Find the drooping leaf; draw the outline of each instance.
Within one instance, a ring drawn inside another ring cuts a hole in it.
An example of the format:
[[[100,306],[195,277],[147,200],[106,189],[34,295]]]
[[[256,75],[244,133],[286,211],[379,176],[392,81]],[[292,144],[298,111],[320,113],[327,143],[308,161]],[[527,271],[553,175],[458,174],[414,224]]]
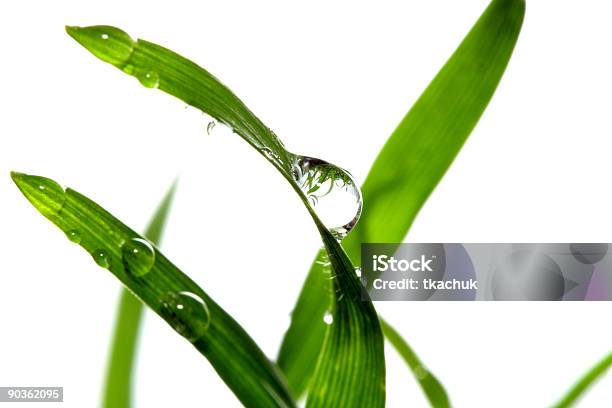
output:
[[[157,249],[98,205],[72,189],[65,190],[54,181],[44,177],[13,173],[12,178],[26,198],[46,217],[89,253],[99,265],[105,267],[127,287],[130,291],[178,332],[191,342],[200,353],[205,356],[219,375],[244,405],[248,407],[294,407],[295,403],[290,396],[281,373],[236,321],[216,303],[193,281],[176,267]]]
[[[238,99],[234,93],[203,68],[170,50],[142,39],[134,40],[125,32],[117,28],[109,26],[92,26],[88,27],[66,27],[66,32],[98,58],[137,78],[145,87],[157,88],[180,99],[186,103],[205,112],[220,122],[230,127],[278,168],[285,177],[291,177],[291,161],[286,150],[273,132],[267,127]]]
[[[438,380],[423,364],[416,354],[405,340],[401,336],[398,332],[385,321],[380,319],[384,335],[399,353],[411,370],[414,376],[417,380],[425,395],[429,401],[432,407],[439,408],[450,408],[451,406],[448,396],[443,386]]]
[[[360,244],[370,242],[401,242],[422,206],[452,162],[489,103],[510,59],[521,28],[525,9],[525,0],[493,0],[455,52],[402,120],[377,157],[363,185],[364,211],[355,229],[342,243],[353,263],[359,264]],[[283,341],[278,361],[286,375],[294,395],[303,395],[314,370],[314,357],[320,350],[327,329],[320,319],[329,302],[329,291],[320,289],[328,286],[321,265],[315,261],[311,268],[292,314],[292,323]]]
[[[561,399],[560,401],[555,404],[552,408],[568,408],[574,406],[590,387],[608,371],[612,366],[612,353],[610,353],[589,370],[584,375]]]
[[[232,92],[203,68],[167,49],[143,40],[134,41],[124,32],[116,28],[107,26],[84,27],[67,27],[67,32],[81,44],[99,58],[136,77],[143,85],[160,89],[207,113],[230,127],[269,160],[285,177],[298,194],[313,217],[323,237],[327,252],[338,259],[343,256],[343,261],[331,265],[335,276],[351,276],[355,272],[342,251],[338,252],[339,245],[333,239],[333,247],[329,246],[326,238],[330,233],[320,222],[309,203],[307,197],[294,177],[295,156],[286,150],[277,137],[252,114]],[[332,342],[325,345],[330,360],[320,366],[315,396],[309,400],[308,405],[336,407],[334,398],[328,398],[329,392],[338,393],[348,392],[355,394],[355,390],[373,392],[361,400],[371,402],[373,408],[384,404],[384,358],[383,347],[381,331],[377,316],[370,301],[363,302],[351,296],[354,288],[347,286],[351,279],[344,277],[333,284],[339,295],[329,299],[334,313],[340,313],[330,338],[346,344],[346,351],[339,353],[328,350],[337,350],[337,344]],[[329,363],[337,370],[342,370],[342,377],[349,380],[339,381],[329,374]],[[313,367],[317,363],[319,352],[311,355]],[[352,360],[341,359],[349,355]],[[320,351],[323,346],[321,341],[318,345]],[[378,358],[377,365],[371,363]]]
[[[115,324],[102,400],[103,408],[128,408],[132,406],[133,371],[135,363],[135,353],[137,348],[138,336],[143,314],[143,304],[126,289],[122,288],[119,299]],[[144,236],[154,244],[159,246],[175,190],[176,181],[167,192],[146,229]]]

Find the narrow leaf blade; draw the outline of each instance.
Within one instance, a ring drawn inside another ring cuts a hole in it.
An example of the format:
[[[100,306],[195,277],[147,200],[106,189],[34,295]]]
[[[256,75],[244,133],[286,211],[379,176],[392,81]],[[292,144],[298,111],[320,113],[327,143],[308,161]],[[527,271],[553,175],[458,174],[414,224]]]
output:
[[[590,387],[608,371],[612,366],[612,353],[610,353],[589,370],[567,393],[559,402],[555,404],[552,408],[568,408],[574,406]]]
[[[397,127],[377,157],[363,185],[364,211],[355,229],[342,243],[353,263],[360,263],[360,244],[366,242],[399,242],[403,240],[418,212],[452,162],[489,103],[510,59],[521,28],[525,10],[525,0],[493,0],[455,52]],[[314,370],[314,355],[323,343],[326,331],[318,317],[324,310],[329,301],[329,291],[320,290],[326,283],[320,265],[313,264],[292,315],[292,323],[284,339],[279,356],[279,364],[287,376],[290,387],[296,396],[302,395]],[[301,343],[308,344],[304,350]]]
[[[166,48],[144,40],[134,40],[125,32],[117,28],[109,26],[91,26],[89,27],[66,27],[67,33],[97,57],[136,78],[145,86],[159,89],[210,115],[222,123],[230,127],[278,168],[285,177],[290,177],[291,168],[288,153],[274,133],[257,118],[232,91],[202,67]]]
[[[143,304],[126,289],[122,288],[119,299],[116,319],[103,394],[102,405],[107,408],[129,408],[132,404],[133,375],[138,338],[143,312]],[[169,189],[157,209],[144,234],[152,243],[159,246],[176,188],[176,181]]]
[[[385,406],[385,374],[384,341],[379,321],[372,302],[364,291],[351,263],[341,246],[315,215],[314,220],[318,227],[328,255],[332,273],[331,278],[333,289],[333,320],[322,348],[306,405],[307,408],[365,407],[372,408],[381,408]]]
[[[451,406],[448,396],[443,386],[438,380],[423,364],[416,354],[409,345],[394,328],[381,318],[381,325],[385,336],[402,357],[411,370],[432,407],[441,408],[450,408]]]
[[[133,239],[144,239],[94,202],[72,189],[65,190],[52,180],[43,177],[12,173],[12,178],[27,199],[47,218],[67,234],[78,231],[80,245],[96,259],[97,263],[103,265],[143,302],[178,331],[184,334],[198,330],[198,336],[191,339],[195,348],[206,357],[219,375],[244,405],[248,407],[291,407],[295,406],[278,369],[265,355],[239,324],[206,294],[197,284],[181,271],[156,249],[154,262],[146,275],[135,277],[125,269],[122,254],[122,245]],[[186,314],[170,315],[163,310],[169,294],[182,293],[191,294],[204,301],[209,318],[209,324],[205,332],[201,331],[201,315]]]

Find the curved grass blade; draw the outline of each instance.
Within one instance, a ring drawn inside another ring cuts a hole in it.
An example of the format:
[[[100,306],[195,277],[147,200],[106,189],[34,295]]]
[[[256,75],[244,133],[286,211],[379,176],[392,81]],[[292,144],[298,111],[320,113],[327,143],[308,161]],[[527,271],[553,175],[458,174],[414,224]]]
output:
[[[128,408],[133,405],[131,395],[133,380],[133,368],[135,364],[135,355],[143,312],[143,304],[126,289],[122,287],[117,310],[117,314],[113,336],[102,400],[102,406],[108,408]],[[176,182],[174,182],[159,205],[144,234],[152,243],[159,246],[164,228],[176,187]]]
[[[47,178],[16,173],[11,173],[12,178],[26,198],[45,216],[88,252],[92,255],[98,265],[105,267],[112,273],[136,296],[192,343],[199,352],[206,357],[222,379],[246,407],[295,407],[279,370],[264,354],[238,323],[219,306],[194,282],[169,261],[161,252],[153,248],[140,236],[92,201],[72,189],[65,190],[54,181]],[[131,251],[135,242],[142,251]],[[146,248],[152,248],[148,254]]]
[[[589,370],[568,392],[559,402],[555,404],[552,408],[568,408],[575,405],[587,390],[602,376],[612,367],[612,353],[610,353]]]
[[[230,127],[279,169],[285,177],[291,177],[291,163],[289,155],[276,135],[251,112],[234,93],[203,68],[170,50],[145,40],[134,40],[126,33],[118,28],[107,26],[69,27],[65,28],[69,35],[100,59],[115,66],[124,72],[135,77],[146,87],[157,88],[180,99],[186,103],[205,112],[220,122]]]
[[[326,320],[330,328],[322,347],[306,404],[307,408],[363,407],[372,408],[385,407],[385,374],[384,341],[378,317],[373,305],[361,284],[347,255],[334,237],[313,213],[314,219],[324,242],[332,273],[331,280],[333,288],[332,316],[334,321]]]
[[[81,44],[99,58],[136,77],[145,86],[158,88],[209,114],[232,128],[271,162],[285,177],[300,197],[320,229],[328,253],[344,260],[331,265],[336,276],[353,276],[353,268],[336,241],[329,247],[326,237],[331,234],[320,222],[292,174],[293,155],[286,150],[278,138],[254,116],[232,92],[204,69],[173,52],[158,45],[142,40],[134,41],[124,32],[116,28],[107,26],[67,27],[67,32]],[[371,302],[363,302],[352,295],[354,288],[347,286],[351,279],[344,277],[333,284],[338,293],[333,302],[334,310],[340,314],[330,336],[333,340],[325,347],[330,362],[322,363],[319,371],[316,395],[307,403],[311,406],[324,406],[337,407],[333,404],[339,397],[357,401],[354,397],[343,396],[331,398],[331,393],[363,394],[354,390],[372,391],[372,395],[364,396],[361,401],[372,403],[372,408],[384,403],[384,354],[381,330]],[[330,376],[328,369],[331,363],[337,369],[341,369],[344,380],[340,381],[334,376]],[[321,340],[316,353],[309,354],[314,368],[323,345]],[[340,343],[347,347],[343,352],[335,352]],[[376,365],[372,363],[373,359],[379,359]]]
[[[521,28],[525,10],[525,0],[493,0],[455,52],[400,123],[377,157],[363,185],[364,210],[355,229],[342,243],[353,263],[360,263],[360,244],[366,242],[401,242],[420,209],[456,156],[490,101],[509,61]],[[313,359],[323,343],[326,329],[319,318],[329,302],[328,292],[320,289],[326,285],[323,267],[315,262],[312,266],[292,315],[292,323],[284,338],[278,361],[285,374],[294,395],[299,396],[305,392],[314,368]]]
[[[432,407],[441,408],[450,408],[451,406],[448,396],[443,386],[438,380],[423,364],[416,354],[409,345],[394,328],[387,323],[384,319],[380,319],[383,332],[389,341],[399,353],[410,368],[412,372],[430,403]]]

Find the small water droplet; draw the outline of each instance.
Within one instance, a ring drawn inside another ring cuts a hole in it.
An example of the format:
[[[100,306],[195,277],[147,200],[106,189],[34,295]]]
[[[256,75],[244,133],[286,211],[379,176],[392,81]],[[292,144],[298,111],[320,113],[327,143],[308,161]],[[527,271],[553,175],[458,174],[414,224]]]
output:
[[[29,175],[24,175],[24,180],[27,180],[28,184],[36,189],[30,193],[32,198],[36,200],[35,205],[38,210],[44,215],[48,217],[57,215],[63,207],[66,199],[65,191],[58,183],[51,179],[45,177]],[[23,190],[27,198],[28,193]],[[29,198],[33,202],[31,198]]]
[[[427,369],[422,365],[417,365],[414,369],[414,375],[418,378],[416,379],[422,380],[426,378],[429,374]]]
[[[280,157],[268,147],[263,147],[259,149],[261,153],[262,153],[269,159],[274,162],[276,162],[282,165],[283,163]]]
[[[134,238],[125,242],[121,247],[123,264],[127,272],[136,277],[140,277],[146,275],[151,269],[155,261],[155,251],[152,245],[146,240],[139,238]]]
[[[361,267],[355,267],[354,269],[357,276],[357,277],[361,277],[362,276]]]
[[[75,229],[71,229],[73,230],[69,230],[66,234],[68,239],[72,242],[78,244],[81,242],[81,236],[79,231]]]
[[[68,34],[74,38],[97,57],[121,69],[126,67],[135,47],[135,41],[126,33],[118,28],[102,25],[97,26],[81,27],[66,27]]]
[[[104,250],[98,249],[92,253],[92,256],[94,260],[100,267],[107,268],[110,266],[109,258],[107,253]]]
[[[362,199],[361,192],[351,175],[346,171],[332,164],[322,160],[306,156],[292,155],[293,160],[292,167],[292,176],[323,223],[338,240],[343,239],[357,223],[361,214],[362,206]]]
[[[210,313],[206,304],[199,296],[190,292],[182,291],[180,292],[169,292],[161,302],[160,313],[165,320],[172,326],[174,330],[191,342],[195,342],[205,334],[210,324]]]
[[[142,85],[148,88],[158,88],[160,79],[158,74],[154,71],[147,71],[147,72],[140,74],[136,75],[138,79]]]
[[[334,321],[333,316],[331,313],[332,312],[326,311],[323,317],[324,324],[331,325],[333,322]]]
[[[211,135],[216,125],[216,122],[213,120],[208,123],[206,129],[208,135]]]

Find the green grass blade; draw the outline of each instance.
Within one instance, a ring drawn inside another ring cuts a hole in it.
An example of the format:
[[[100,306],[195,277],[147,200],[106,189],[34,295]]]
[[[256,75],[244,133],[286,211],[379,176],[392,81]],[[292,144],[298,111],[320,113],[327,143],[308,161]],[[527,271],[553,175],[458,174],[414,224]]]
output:
[[[126,73],[135,77],[146,87],[157,88],[205,112],[220,122],[230,127],[263,155],[287,177],[291,175],[290,160],[286,150],[273,132],[267,127],[238,99],[235,94],[206,70],[187,59],[166,48],[144,40],[134,40],[122,30],[108,26],[93,26],[89,27],[66,27],[66,32],[97,57],[113,65]]]
[[[135,355],[143,311],[143,304],[126,289],[121,289],[115,324],[102,400],[102,406],[108,408],[129,408],[132,404],[131,394],[133,381],[133,368],[135,364]],[[157,209],[144,234],[152,243],[159,246],[176,186],[176,181],[169,189]]]
[[[450,408],[451,406],[448,396],[443,386],[433,374],[427,370],[419,358],[406,341],[402,338],[400,334],[384,320],[380,319],[383,332],[385,336],[399,353],[410,368],[412,372],[430,403],[432,407],[439,408]]]
[[[610,353],[589,370],[567,393],[560,401],[555,404],[552,408],[568,408],[574,406],[586,391],[601,377],[612,367],[612,353]]]
[[[384,403],[384,354],[381,328],[371,302],[364,302],[353,296],[355,282],[359,285],[350,262],[335,240],[330,244],[327,239],[331,234],[322,225],[292,175],[293,157],[272,132],[257,119],[231,91],[205,70],[187,59],[161,46],[143,40],[133,41],[124,31],[108,26],[67,27],[67,32],[82,45],[100,59],[135,77],[145,86],[158,88],[207,113],[232,128],[271,162],[286,178],[305,204],[319,228],[330,257],[343,260],[332,264],[333,273],[344,278],[335,280],[333,286],[338,295],[327,301],[339,315],[323,352],[330,362],[321,363],[317,376],[316,392],[308,402],[309,406],[325,406],[336,407],[333,401],[359,401],[353,397],[341,395],[337,397],[336,393],[361,395],[361,401],[370,404],[365,406],[377,407]],[[334,376],[330,376],[329,367],[341,368],[344,380],[340,381]],[[324,344],[320,341],[316,353],[309,354],[314,368]],[[345,345],[346,349],[339,351],[339,344]],[[366,396],[365,391],[372,393]],[[322,322],[323,312],[320,316]]]
[[[343,245],[353,263],[359,263],[361,242],[402,242],[419,210],[442,177],[476,124],[491,99],[509,61],[521,28],[525,10],[525,0],[493,0],[458,48],[397,127],[377,157],[363,185],[364,210],[355,230],[343,241]],[[314,263],[292,314],[292,323],[284,339],[279,356],[279,364],[285,373],[294,395],[303,395],[314,370],[313,358],[323,342],[326,330],[319,316],[324,313],[329,300],[328,291],[320,290],[327,285],[322,266]]]
[[[322,408],[353,407],[380,408],[385,407],[385,374],[384,341],[378,317],[372,303],[367,297],[350,261],[341,246],[314,215],[328,255],[332,274],[329,278],[332,282],[334,303],[332,302],[333,320],[322,348],[306,404],[306,408]]]
[[[218,305],[194,282],[169,261],[158,249],[146,250],[149,244],[143,244],[143,238],[92,201],[71,189],[64,189],[51,179],[12,172],[12,178],[26,198],[45,216],[88,252],[98,264],[109,270],[137,297],[192,343],[197,350],[207,358],[219,375],[246,407],[295,407],[286,387],[281,373],[235,320]],[[139,253],[131,251],[135,242],[139,243]]]

